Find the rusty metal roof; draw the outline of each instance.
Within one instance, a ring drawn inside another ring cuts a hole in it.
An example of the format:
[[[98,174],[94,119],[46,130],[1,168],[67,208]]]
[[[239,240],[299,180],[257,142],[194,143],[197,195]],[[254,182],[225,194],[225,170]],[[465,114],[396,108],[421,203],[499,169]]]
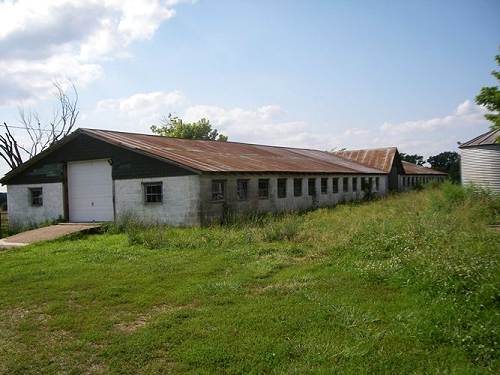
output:
[[[284,147],[259,145],[234,142],[225,142],[181,139],[152,135],[93,129],[79,129],[80,132],[124,148],[135,150],[154,157],[164,159],[201,172],[290,172],[313,173],[339,173],[354,174],[358,173],[375,174],[384,173],[379,170],[337,156],[325,151]]]
[[[369,167],[379,169],[385,173],[389,173],[393,165],[394,159],[397,154],[397,147],[388,147],[386,148],[363,149],[355,150],[346,150],[334,152],[335,155],[360,163]]]
[[[417,165],[406,161],[402,161],[403,166],[405,173],[405,174],[414,175],[416,174],[421,175],[447,175],[447,173],[436,170],[431,168],[420,166]]]
[[[490,131],[480,135],[479,136],[460,145],[459,148],[463,148],[477,146],[482,146],[487,145],[498,144],[496,139],[500,138],[500,130],[492,130]]]

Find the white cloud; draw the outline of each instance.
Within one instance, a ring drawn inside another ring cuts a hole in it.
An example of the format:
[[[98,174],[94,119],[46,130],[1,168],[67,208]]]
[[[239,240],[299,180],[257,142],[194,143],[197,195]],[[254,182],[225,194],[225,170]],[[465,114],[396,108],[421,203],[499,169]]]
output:
[[[142,93],[138,93],[126,98],[116,99],[110,99],[99,101],[96,108],[103,110],[109,109],[114,110],[118,110],[124,114],[135,115],[155,115],[166,110],[173,110],[179,106],[184,105],[186,99],[180,91],[166,92],[156,91],[158,92]]]
[[[132,42],[150,39],[154,34],[162,22],[174,16],[176,11],[172,8],[180,1],[142,0],[21,0],[0,2],[0,85],[3,89],[0,95],[0,104],[9,104],[44,96],[51,90],[53,80],[70,78],[82,86],[102,75],[101,61],[126,55],[126,48]]]
[[[314,127],[305,121],[294,119],[279,105],[265,105],[254,109],[232,108],[211,105],[193,104],[180,91],[166,92],[139,93],[125,98],[104,100],[98,103],[99,120],[104,115],[110,119],[103,124],[119,123],[122,130],[148,132],[151,124],[157,123],[160,118],[169,113],[174,113],[187,121],[195,121],[205,117],[220,131],[234,141],[323,149],[326,150],[344,148],[364,148],[388,146],[397,146],[402,152],[422,154],[426,156],[448,150],[456,149],[456,142],[469,139],[487,129],[488,124],[483,118],[484,110],[468,100],[463,102],[449,115],[427,119],[384,124],[370,128],[339,128],[327,131]]]
[[[381,126],[381,130],[383,133],[396,134],[401,133],[424,132],[428,132],[464,126],[469,126],[474,123],[480,124],[484,122],[484,111],[481,107],[474,104],[469,100],[467,100],[458,105],[454,113],[446,116],[423,120],[409,121],[397,124],[385,123]]]

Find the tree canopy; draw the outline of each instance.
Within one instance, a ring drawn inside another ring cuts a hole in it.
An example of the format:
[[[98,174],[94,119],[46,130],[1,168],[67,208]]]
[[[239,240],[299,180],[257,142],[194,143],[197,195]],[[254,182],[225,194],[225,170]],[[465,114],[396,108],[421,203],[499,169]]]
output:
[[[448,173],[449,178],[453,181],[460,182],[460,155],[456,152],[447,151],[434,156],[428,157],[427,161],[433,169],[444,172]]]
[[[411,155],[409,154],[403,153],[399,153],[401,160],[402,160],[415,164],[419,166],[423,166],[425,163],[424,157],[420,155],[416,154]]]
[[[491,128],[493,130],[500,130],[500,91],[498,86],[482,87],[479,94],[476,97],[476,103],[483,106],[490,112],[485,115],[485,118],[492,123]],[[494,70],[491,74],[500,82],[500,72]],[[498,65],[500,66],[500,54],[495,56],[495,58]],[[500,137],[497,138],[497,142],[500,142]]]
[[[150,129],[155,134],[167,137],[171,137],[187,139],[204,140],[227,141],[228,137],[222,134],[220,134],[218,130],[212,127],[208,119],[203,118],[196,122],[186,123],[180,118],[171,114],[169,114],[167,118],[162,119],[160,125],[152,125]]]

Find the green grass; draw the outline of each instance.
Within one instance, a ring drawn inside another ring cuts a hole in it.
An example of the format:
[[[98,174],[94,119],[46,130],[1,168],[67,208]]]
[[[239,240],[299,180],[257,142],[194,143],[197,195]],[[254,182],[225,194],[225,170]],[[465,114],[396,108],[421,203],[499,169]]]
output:
[[[397,195],[378,201],[273,218],[266,217],[222,227],[181,229],[155,227],[145,228],[129,223],[111,228],[106,234],[83,236],[0,252],[0,373],[19,374],[42,373],[274,373],[499,373],[500,234],[486,227],[498,214],[498,199],[447,184],[442,188]]]

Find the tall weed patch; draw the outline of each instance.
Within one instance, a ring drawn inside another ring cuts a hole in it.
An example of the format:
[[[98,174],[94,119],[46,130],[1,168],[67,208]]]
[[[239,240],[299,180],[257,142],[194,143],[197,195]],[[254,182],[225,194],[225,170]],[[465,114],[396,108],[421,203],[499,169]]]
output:
[[[416,334],[422,340],[432,345],[438,342],[446,342],[463,348],[473,362],[487,367],[497,361],[500,348],[499,316],[500,300],[500,269],[499,258],[500,244],[499,235],[486,226],[498,216],[499,202],[498,197],[488,191],[446,183],[440,188],[426,191],[428,202],[417,211],[413,209],[402,210],[398,220],[372,221],[365,222],[365,228],[354,235],[350,244],[361,256],[358,262],[360,271],[370,282],[385,283],[412,290],[421,296],[430,306],[422,310]]]

